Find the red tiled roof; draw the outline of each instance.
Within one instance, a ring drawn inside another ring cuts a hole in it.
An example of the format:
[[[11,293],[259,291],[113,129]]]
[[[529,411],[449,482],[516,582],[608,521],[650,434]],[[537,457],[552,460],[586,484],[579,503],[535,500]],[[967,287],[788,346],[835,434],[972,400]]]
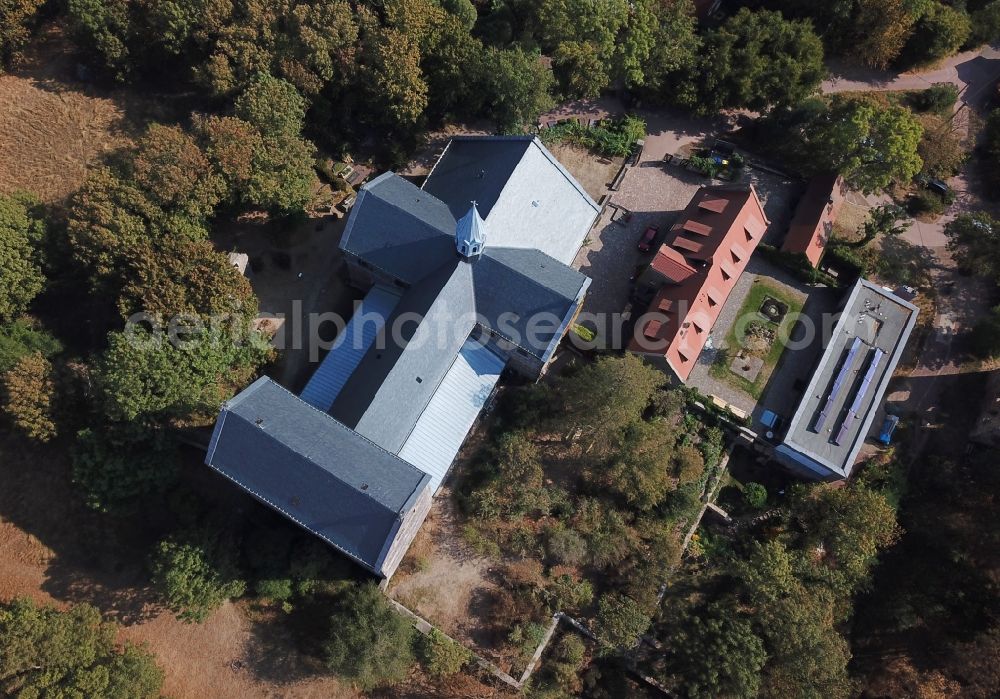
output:
[[[689,239],[678,237],[673,241],[673,247],[680,248],[695,253],[700,252],[704,247],[703,243],[696,242]]]
[[[699,208],[707,210],[716,213],[722,213],[728,204],[729,200],[722,198],[706,198],[698,204]]]
[[[698,271],[686,262],[683,255],[666,244],[660,246],[650,265],[658,273],[673,283],[680,283]]]
[[[673,284],[664,284],[655,294],[648,311],[661,314],[659,318],[648,321],[630,341],[629,349],[636,352],[663,355],[682,381],[686,380],[734,284],[728,282],[741,273],[769,222],[752,187],[723,187],[702,188],[677,219],[685,224],[673,226],[665,243],[652,263],[663,276],[668,276],[659,267],[673,271],[680,268],[678,260],[682,260],[685,267],[694,272]],[[709,230],[698,242],[682,236],[692,233],[690,222]],[[721,212],[712,211],[717,205],[701,206],[704,202],[727,201]],[[705,266],[690,265],[688,259],[706,260]],[[746,230],[754,233],[752,240],[746,241]],[[693,328],[691,332],[682,332],[684,327]]]
[[[843,181],[837,174],[815,176],[810,182],[796,210],[784,242],[781,249],[786,252],[804,253],[813,266],[817,266],[825,249],[845,193]]]
[[[682,226],[683,230],[704,236],[708,236],[712,234],[713,230],[711,227],[705,224],[690,220],[686,220]]]

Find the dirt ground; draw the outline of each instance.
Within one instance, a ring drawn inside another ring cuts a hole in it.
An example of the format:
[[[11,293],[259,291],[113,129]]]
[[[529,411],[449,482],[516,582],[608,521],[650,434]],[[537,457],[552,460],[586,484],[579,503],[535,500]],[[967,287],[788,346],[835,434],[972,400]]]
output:
[[[593,154],[586,149],[578,146],[567,144],[558,144],[549,148],[557,159],[573,176],[596,202],[608,191],[608,187],[622,165],[624,158],[609,158]]]
[[[66,460],[71,445],[64,443],[29,448],[0,433],[0,601],[21,595],[61,607],[74,603],[88,602],[122,625],[122,638],[147,643],[166,673],[165,694],[176,699],[233,699],[249,697],[326,698],[346,699],[360,696],[327,674],[321,674],[316,662],[298,653],[285,626],[253,620],[244,603],[224,605],[202,624],[185,624],[161,607],[148,587],[144,566],[147,532],[123,532],[106,518],[87,510],[72,496]]]
[[[127,145],[139,126],[158,111],[151,101],[140,99],[125,90],[104,91],[76,80],[74,59],[68,53],[59,28],[51,27],[44,31],[23,64],[10,74],[0,74],[0,182],[0,192],[5,193],[21,190],[31,192],[46,202],[60,202],[79,187],[88,171],[105,153]]]

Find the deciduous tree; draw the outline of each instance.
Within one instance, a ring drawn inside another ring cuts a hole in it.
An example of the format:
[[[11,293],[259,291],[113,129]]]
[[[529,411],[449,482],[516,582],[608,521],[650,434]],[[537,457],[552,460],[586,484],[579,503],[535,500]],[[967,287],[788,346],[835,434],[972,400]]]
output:
[[[38,12],[45,0],[3,0],[0,4],[0,72],[5,67],[16,64],[20,57],[20,52],[29,43],[32,27],[37,20]]]
[[[920,170],[923,164],[917,152],[923,129],[908,110],[894,106],[884,107],[868,100],[835,98],[829,110],[806,127],[806,149],[810,152],[814,169],[839,171],[851,187],[870,193],[885,189],[894,181],[909,182]]]
[[[153,583],[180,620],[187,622],[202,622],[216,609],[229,599],[242,596],[246,590],[246,582],[241,579],[233,559],[233,554],[227,544],[219,541],[213,532],[198,530],[183,533],[163,540],[155,548],[151,563]]]
[[[615,648],[632,648],[641,636],[649,627],[651,619],[640,607],[636,602],[629,597],[613,591],[599,598],[596,632],[601,640]]]
[[[45,443],[57,434],[56,424],[53,417],[55,388],[52,365],[40,352],[22,356],[15,366],[2,375],[3,410],[18,429],[31,438]]]
[[[41,267],[40,244],[45,232],[44,221],[38,209],[38,203],[28,196],[20,195],[11,197],[0,195],[0,321],[10,321],[25,311],[30,303],[44,289],[45,279]]]
[[[414,662],[412,646],[413,629],[390,605],[383,594],[372,584],[360,584],[342,594],[336,613],[332,618],[330,634],[324,646],[326,664],[334,672],[367,690],[400,682]]]
[[[0,691],[4,696],[49,698],[64,697],[106,697],[110,699],[154,699],[160,695],[164,674],[146,648],[127,643],[120,645],[116,642],[117,631],[114,625],[103,621],[98,610],[86,604],[73,605],[66,611],[59,611],[52,607],[39,607],[29,599],[19,598],[0,606]]]

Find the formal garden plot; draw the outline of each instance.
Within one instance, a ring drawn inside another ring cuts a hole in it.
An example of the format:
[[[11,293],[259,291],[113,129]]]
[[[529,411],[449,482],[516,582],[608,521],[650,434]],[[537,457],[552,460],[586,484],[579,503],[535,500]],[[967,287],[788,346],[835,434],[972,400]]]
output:
[[[710,370],[710,374],[749,395],[755,399],[759,399],[788,341],[805,301],[805,297],[786,286],[758,277],[751,286],[734,322],[726,334],[725,345],[720,349]]]

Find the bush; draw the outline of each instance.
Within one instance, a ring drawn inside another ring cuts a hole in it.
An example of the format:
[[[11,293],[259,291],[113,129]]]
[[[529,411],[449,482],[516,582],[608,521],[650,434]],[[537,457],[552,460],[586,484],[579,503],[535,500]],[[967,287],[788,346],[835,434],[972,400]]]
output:
[[[950,115],[951,111],[959,96],[959,89],[952,83],[935,83],[931,87],[916,93],[911,97],[911,103],[916,110],[922,112],[931,112]]]
[[[271,578],[257,581],[254,586],[255,593],[260,597],[276,602],[284,602],[290,599],[293,595],[293,581],[288,578]]]
[[[0,326],[0,372],[6,372],[13,368],[19,359],[36,352],[49,359],[63,350],[61,343],[50,334],[29,319],[21,318],[11,323]]]
[[[53,378],[53,368],[50,362],[39,353],[34,353],[20,358],[14,368],[4,373],[0,379],[4,403],[3,409],[16,427],[29,438],[43,442],[49,441],[56,435],[57,429],[53,417],[53,407],[55,392],[55,384]]]
[[[908,200],[907,205],[907,209],[910,214],[914,216],[922,214],[939,214],[943,213],[946,207],[945,199],[931,191],[922,189],[914,193]]]
[[[395,611],[375,584],[362,584],[350,589],[341,597],[336,612],[332,618],[330,635],[324,646],[326,665],[331,671],[351,681],[364,690],[395,684],[403,680],[414,662],[413,647],[413,627]]]
[[[635,645],[638,639],[649,627],[651,620],[634,600],[619,593],[610,593],[601,597],[598,605],[597,634],[602,640],[611,646],[618,648],[630,648]]]
[[[644,139],[646,134],[646,124],[642,119],[627,116],[619,120],[606,120],[593,127],[583,125],[574,120],[555,125],[543,131],[540,135],[542,141],[548,145],[559,143],[573,143],[587,148],[598,154],[610,157],[625,157],[631,153],[636,140]]]
[[[546,631],[546,627],[540,624],[533,622],[518,624],[514,627],[508,636],[508,642],[514,646],[523,658],[527,659],[531,657],[544,638]]]
[[[553,611],[576,612],[592,603],[594,594],[592,585],[589,581],[575,578],[568,574],[561,574],[554,579],[546,589],[545,593],[548,600],[548,606]]]
[[[214,533],[206,531],[192,531],[187,533],[161,541],[156,547],[152,564],[152,575],[154,586],[163,594],[168,605],[176,614],[179,619],[186,622],[201,622],[226,600],[244,595],[246,584],[241,580],[228,548],[220,545]]]
[[[436,629],[432,629],[430,633],[422,637],[419,645],[420,659],[428,673],[433,677],[440,678],[453,675],[460,671],[464,665],[472,660],[472,653],[461,645],[455,642]]]
[[[550,527],[546,533],[546,551],[550,557],[559,563],[570,565],[577,565],[585,560],[587,553],[587,544],[583,537],[574,530],[563,527]]]
[[[755,482],[751,482],[746,484],[743,490],[743,496],[747,505],[753,509],[757,510],[761,509],[766,505],[768,496],[766,488],[760,484]]]

